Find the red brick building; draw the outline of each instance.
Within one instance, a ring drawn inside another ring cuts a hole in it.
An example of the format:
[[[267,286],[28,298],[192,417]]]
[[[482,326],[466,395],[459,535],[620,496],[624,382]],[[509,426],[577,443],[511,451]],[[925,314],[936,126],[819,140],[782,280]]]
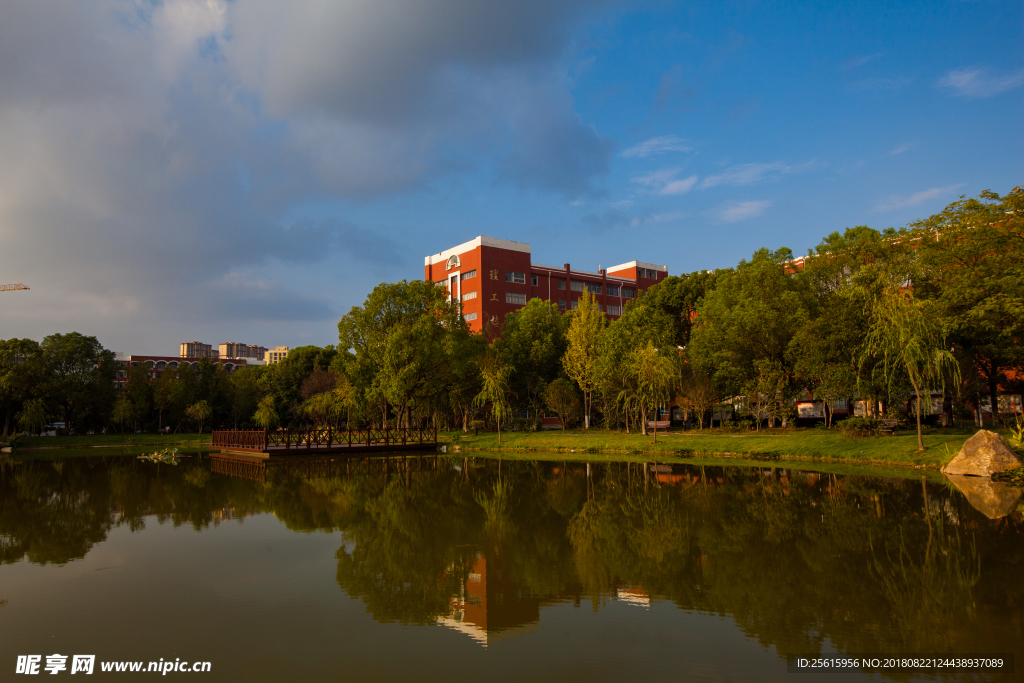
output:
[[[558,304],[560,310],[573,310],[583,291],[591,291],[605,314],[613,318],[620,316],[626,303],[636,298],[639,293],[667,277],[667,266],[634,261],[593,272],[572,269],[567,262],[562,268],[532,263],[529,244],[479,236],[473,240],[425,258],[425,279],[445,287],[453,299],[461,302],[464,317],[472,331],[480,333],[487,318],[496,324],[504,319],[505,314],[521,308],[533,297]]]
[[[148,381],[154,381],[166,369],[176,369],[190,367],[198,368],[200,359],[185,359],[180,357],[145,355],[125,355],[117,354],[115,361],[117,369],[114,381],[116,388],[122,388],[127,381],[127,370],[142,365],[148,369]],[[246,359],[223,359],[215,358],[210,361],[215,364],[220,364],[227,373],[231,373],[241,369],[247,365]]]

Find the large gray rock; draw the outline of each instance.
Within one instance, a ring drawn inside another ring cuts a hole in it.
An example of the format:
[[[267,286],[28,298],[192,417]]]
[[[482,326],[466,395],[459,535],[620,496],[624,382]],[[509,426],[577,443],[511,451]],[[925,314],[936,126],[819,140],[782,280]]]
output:
[[[966,498],[973,507],[991,519],[997,519],[1013,513],[1022,496],[1022,490],[1002,482],[993,481],[989,478],[974,477],[954,474],[946,477]]]
[[[990,477],[994,474],[1021,466],[1021,461],[1005,439],[994,432],[982,429],[965,442],[960,451],[941,471],[948,475],[964,475]]]

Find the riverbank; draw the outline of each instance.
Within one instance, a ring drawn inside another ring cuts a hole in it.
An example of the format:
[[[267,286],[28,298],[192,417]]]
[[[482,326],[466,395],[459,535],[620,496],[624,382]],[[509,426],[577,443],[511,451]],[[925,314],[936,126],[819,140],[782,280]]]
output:
[[[209,444],[212,438],[210,434],[190,433],[192,434],[127,434],[123,436],[115,434],[98,435],[23,437],[17,439],[13,448],[18,451],[27,450],[81,448],[99,448],[145,446],[171,446]]]
[[[659,433],[656,444],[652,435],[596,430],[588,432],[581,430],[538,432],[503,432],[499,446],[496,433],[466,434],[459,432],[439,435],[445,444],[462,451],[539,452],[586,455],[633,455],[656,456],[664,460],[729,456],[753,459],[808,461],[908,467],[938,470],[958,452],[974,430],[934,430],[924,436],[926,450],[922,452],[917,451],[917,436],[915,432],[860,438],[849,438],[835,431],[819,429],[790,429],[755,432],[727,432],[712,430]]]

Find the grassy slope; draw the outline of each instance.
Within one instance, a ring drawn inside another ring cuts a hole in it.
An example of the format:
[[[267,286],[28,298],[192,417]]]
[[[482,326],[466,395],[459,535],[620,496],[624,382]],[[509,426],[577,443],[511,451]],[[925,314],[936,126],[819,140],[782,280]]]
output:
[[[127,434],[123,436],[115,434],[76,436],[31,437],[18,438],[15,447],[18,450],[29,448],[75,448],[109,446],[127,446],[140,445],[144,446],[159,445],[173,445],[186,443],[201,442],[208,443],[211,439],[210,433],[194,434]]]
[[[596,430],[589,433],[579,430],[560,432],[521,432],[503,433],[500,449],[504,451],[536,451],[589,453],[661,455],[672,459],[699,456],[729,455],[857,463],[870,463],[938,468],[954,456],[971,433],[960,431],[936,431],[925,435],[926,452],[918,454],[916,433],[909,432],[895,435],[864,438],[848,438],[836,432],[816,429],[803,429],[737,433],[726,433],[708,430],[658,434],[657,445],[651,436]],[[455,433],[444,437],[446,442],[467,450],[495,450],[499,448],[495,432],[475,436]]]

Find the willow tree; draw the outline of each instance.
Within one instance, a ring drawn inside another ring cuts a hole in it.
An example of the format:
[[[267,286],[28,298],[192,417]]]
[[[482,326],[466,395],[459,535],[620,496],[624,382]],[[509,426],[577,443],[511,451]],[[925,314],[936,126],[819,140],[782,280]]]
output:
[[[656,347],[649,341],[647,345],[633,351],[629,356],[629,371],[635,380],[634,389],[636,402],[640,409],[642,420],[642,431],[646,435],[648,407],[652,410],[654,421],[654,443],[657,439],[657,407],[661,402],[669,399],[673,381],[677,374],[677,367],[672,358],[666,355],[664,351]]]
[[[497,424],[498,444],[501,443],[500,427],[502,419],[508,419],[512,414],[512,408],[509,389],[509,377],[512,371],[512,367],[503,363],[497,351],[491,348],[480,361],[480,377],[482,387],[476,398],[476,403],[482,406],[490,403],[491,413],[495,418]]]
[[[271,429],[277,426],[279,421],[279,416],[276,410],[275,403],[273,395],[267,394],[259,403],[254,415],[253,420],[257,425],[265,429]]]
[[[959,384],[959,370],[955,357],[946,347],[941,327],[935,315],[928,310],[928,303],[914,298],[903,279],[883,276],[869,299],[871,324],[862,348],[861,363],[878,360],[884,376],[891,385],[901,377],[905,377],[914,389],[916,401],[916,415],[919,450],[924,450],[921,421],[921,392],[943,381],[943,370],[950,370]]]
[[[598,383],[599,338],[606,325],[606,318],[599,305],[589,292],[585,291],[580,296],[566,335],[568,344],[563,363],[566,373],[581,389],[584,399],[585,427],[589,430],[593,393]]]

